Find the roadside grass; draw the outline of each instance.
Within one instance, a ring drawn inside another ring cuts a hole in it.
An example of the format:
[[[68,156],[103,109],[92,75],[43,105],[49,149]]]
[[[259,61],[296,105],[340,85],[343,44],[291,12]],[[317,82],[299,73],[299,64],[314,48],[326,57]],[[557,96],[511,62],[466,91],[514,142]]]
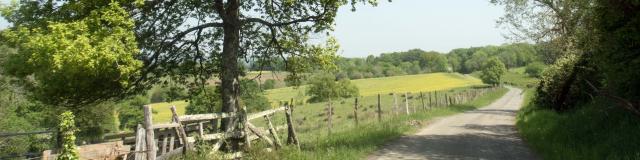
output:
[[[544,159],[560,160],[571,159],[592,160],[609,159],[640,159],[640,124],[640,117],[634,115],[614,105],[614,103],[601,98],[597,98],[594,102],[582,104],[582,106],[574,110],[561,113],[535,105],[532,101],[535,97],[535,87],[530,87],[526,88],[526,84],[537,83],[537,79],[511,71],[504,77],[506,82],[512,82],[525,90],[525,98],[523,104],[523,108],[518,112],[516,124],[520,134],[526,142],[534,151]]]
[[[517,117],[517,125],[521,134],[529,146],[545,159],[581,159],[586,160],[591,159],[595,160],[604,159],[640,159],[640,125],[640,117],[632,114],[614,105],[614,103],[603,99],[597,99],[595,102],[586,104],[576,110],[563,113],[558,113],[552,110],[544,109],[529,103],[521,110]],[[529,90],[527,98],[531,99],[533,92]]]
[[[430,120],[478,108],[478,107],[487,105],[504,95],[509,90],[505,88],[499,88],[465,104],[434,108],[428,111],[420,111],[410,115],[389,116],[385,117],[380,123],[373,117],[371,121],[366,121],[358,126],[350,126],[336,127],[330,136],[325,128],[319,128],[312,130],[300,131],[299,136],[301,147],[300,151],[296,150],[290,146],[285,147],[280,150],[272,152],[266,152],[258,147],[247,154],[245,159],[340,159],[362,159],[379,148],[383,144],[404,135],[412,133],[427,124]],[[417,126],[416,123],[409,123],[413,121],[419,122]],[[282,139],[286,139],[282,133]]]

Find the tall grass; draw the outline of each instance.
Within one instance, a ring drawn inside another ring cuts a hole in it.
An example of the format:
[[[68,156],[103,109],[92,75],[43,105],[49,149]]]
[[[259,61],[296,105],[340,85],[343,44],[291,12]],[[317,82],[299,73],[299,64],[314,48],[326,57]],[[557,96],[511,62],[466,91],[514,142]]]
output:
[[[330,135],[327,134],[326,130],[321,130],[309,131],[301,135],[301,150],[299,151],[289,147],[273,152],[266,152],[261,149],[255,149],[248,153],[245,158],[250,159],[347,159],[361,159],[377,149],[383,144],[389,141],[404,135],[415,131],[434,118],[446,116],[465,111],[474,109],[478,107],[487,105],[504,95],[508,90],[504,88],[499,89],[488,93],[466,104],[435,108],[429,111],[387,118],[380,122],[374,121],[355,127],[350,127],[337,130]]]
[[[616,106],[611,102],[604,99],[597,99],[592,103],[587,103],[575,110],[563,113],[558,113],[554,111],[540,108],[529,101],[533,98],[533,90],[528,90],[526,94],[527,102],[524,107],[519,113],[517,117],[517,126],[521,134],[527,143],[540,155],[545,159],[555,159],[559,160],[572,159],[588,160],[613,159],[640,159],[640,117],[632,114]]]

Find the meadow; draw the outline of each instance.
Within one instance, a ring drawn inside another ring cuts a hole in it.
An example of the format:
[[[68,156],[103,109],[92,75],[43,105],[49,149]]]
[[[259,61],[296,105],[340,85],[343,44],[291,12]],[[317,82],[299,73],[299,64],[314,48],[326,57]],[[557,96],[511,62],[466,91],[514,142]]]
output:
[[[352,83],[356,85],[359,89],[361,96],[368,96],[380,94],[412,92],[425,92],[450,89],[455,88],[482,85],[482,82],[476,78],[456,73],[431,73],[429,74],[408,75],[400,76],[386,77],[352,80]],[[298,87],[289,87],[267,90],[267,96],[273,104],[282,101],[287,101],[292,98],[297,99],[305,99],[307,98],[305,94],[306,90],[306,86],[302,86]]]
[[[457,73],[433,73],[429,74],[425,74],[398,76],[351,80],[360,89],[360,101],[364,111],[372,110],[373,104],[377,103],[375,95],[381,94],[381,102],[383,106],[383,112],[387,112],[392,108],[393,96],[389,93],[397,93],[399,103],[403,104],[403,99],[401,94],[407,93],[426,92],[450,90],[456,88],[460,88],[478,86],[483,86],[482,82],[478,79],[471,76],[462,75]],[[288,101],[293,98],[301,105],[300,107],[305,109],[300,111],[302,115],[309,115],[312,113],[319,113],[327,103],[314,103],[308,104],[303,102],[306,98],[304,85],[299,87],[289,87],[267,90],[266,95],[272,103],[272,107],[279,106],[281,101]],[[172,102],[166,102],[149,104],[153,109],[153,119],[154,123],[167,122],[171,121],[171,113],[168,107],[175,105],[179,115],[183,115],[188,102],[184,101],[174,101]],[[353,107],[353,98],[349,99],[343,99],[335,100],[334,105],[337,113],[336,117],[346,117],[346,115],[340,115],[342,106],[346,106]],[[271,77],[279,77],[285,75],[284,73],[279,73],[263,72],[264,75],[271,75]],[[258,72],[251,72],[247,76],[257,76]],[[345,114],[352,111],[344,111]],[[417,102],[410,101],[412,104]]]

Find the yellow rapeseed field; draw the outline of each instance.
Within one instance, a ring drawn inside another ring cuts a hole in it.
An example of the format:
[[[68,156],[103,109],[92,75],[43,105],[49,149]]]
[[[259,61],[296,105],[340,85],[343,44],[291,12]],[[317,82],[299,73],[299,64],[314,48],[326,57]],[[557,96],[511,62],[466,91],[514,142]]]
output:
[[[424,92],[446,90],[463,87],[482,85],[482,81],[474,77],[455,73],[431,73],[429,74],[409,75],[401,76],[374,78],[353,80],[352,82],[359,88],[361,97],[369,97],[378,94],[398,93],[411,92]],[[285,101],[293,98],[297,100],[306,99],[305,92],[305,86],[295,88],[291,87],[279,88],[266,91],[267,96],[274,106],[277,106],[280,101]],[[153,118],[154,123],[163,122],[170,122],[171,118],[171,113],[169,109],[170,105],[175,105],[177,109],[178,114],[183,115],[185,112],[185,108],[189,103],[185,101],[176,101],[169,103],[158,103],[150,104],[154,111]]]
[[[378,94],[378,93],[383,94],[394,92],[398,93],[407,92],[432,91],[445,90],[455,88],[479,85],[483,83],[478,79],[471,76],[463,75],[456,73],[431,73],[429,74],[410,75],[375,78],[352,80],[353,83],[359,88],[361,96],[368,96]],[[305,86],[295,88],[293,87],[280,88],[267,91],[267,97],[273,102],[285,101],[292,98],[299,99],[305,97]]]

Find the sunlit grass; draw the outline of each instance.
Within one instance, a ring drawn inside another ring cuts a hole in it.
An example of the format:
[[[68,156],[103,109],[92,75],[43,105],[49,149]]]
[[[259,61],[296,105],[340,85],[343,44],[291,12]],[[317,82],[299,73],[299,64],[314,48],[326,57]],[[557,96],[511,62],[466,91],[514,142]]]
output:
[[[465,87],[469,86],[482,85],[482,82],[476,78],[455,73],[433,73],[429,74],[424,74],[399,76],[375,78],[352,80],[353,83],[359,88],[361,96],[367,96],[379,94],[385,94],[393,92],[399,93],[410,92],[445,90],[453,88]],[[280,88],[267,91],[267,97],[274,103],[281,101],[286,101],[292,98],[299,99],[305,98],[305,85],[297,88],[292,87]]]
[[[184,101],[175,101],[173,102],[168,103],[166,102],[149,104],[153,111],[153,113],[152,118],[154,123],[157,123],[170,122],[172,117],[172,113],[170,109],[171,106],[174,105],[176,106],[176,110],[179,116],[180,115],[184,115],[185,113],[185,109],[188,104],[188,102]]]

